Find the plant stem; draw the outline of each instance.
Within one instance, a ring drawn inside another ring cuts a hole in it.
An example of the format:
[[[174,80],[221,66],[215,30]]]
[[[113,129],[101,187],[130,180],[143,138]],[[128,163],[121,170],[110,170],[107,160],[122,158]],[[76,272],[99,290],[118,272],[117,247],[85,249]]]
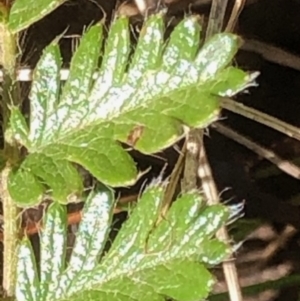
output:
[[[4,239],[3,243],[4,247],[3,256],[3,287],[6,296],[13,296],[15,293],[16,271],[17,263],[17,253],[19,241],[19,233],[17,221],[18,209],[13,202],[8,191],[8,176],[11,170],[10,166],[6,166],[1,174],[1,187],[0,191],[3,204],[4,228]]]
[[[204,146],[203,146],[200,153],[199,167],[198,172],[199,176],[202,181],[202,186],[203,192],[207,199],[208,204],[214,205],[219,203],[219,197],[216,185],[213,178],[212,173],[206,154]],[[239,280],[238,275],[233,256],[231,255],[227,260],[222,263],[225,278],[228,289],[228,293],[231,301],[242,301],[243,299],[241,289],[239,284]],[[225,226],[224,226],[219,229],[216,235],[218,239],[226,243],[230,244],[230,238],[227,230]]]
[[[192,189],[196,189],[198,176],[201,179],[203,192],[209,204],[217,204],[219,200],[218,192],[214,181],[209,163],[206,156],[205,148],[203,142],[203,129],[195,129],[190,132],[187,138],[187,152],[185,164],[184,181],[183,180],[184,185],[183,190]],[[207,31],[206,32],[206,41],[218,32],[222,31],[224,17],[227,5],[227,0],[213,0],[212,2]],[[231,255],[227,262],[223,262],[223,269],[229,292],[230,300],[233,301],[241,301],[243,300],[238,278],[237,270]],[[226,227],[224,225],[217,233],[217,238],[227,243],[230,241]]]
[[[186,156],[184,170],[184,176],[181,182],[182,192],[189,192],[195,190],[199,187],[197,186],[198,178],[198,166],[200,157],[199,156],[201,149],[203,141],[203,130],[192,130],[189,134],[186,144],[187,146]]]
[[[296,165],[291,162],[290,161],[280,157],[274,152],[240,134],[234,130],[218,122],[213,125],[214,128],[225,137],[228,137],[232,140],[244,146],[254,152],[261,157],[269,161],[275,165],[282,171],[287,174],[296,179],[300,179],[300,168]]]
[[[249,107],[232,99],[228,98],[221,98],[221,107],[233,113],[235,113],[254,121],[271,128],[272,129],[282,133],[296,140],[300,141],[300,132],[299,127],[289,124],[275,117],[269,115],[251,107]]]
[[[231,32],[234,31],[237,22],[240,14],[243,9],[243,8],[245,4],[245,0],[236,0],[234,4],[230,18],[226,27],[225,31]]]
[[[0,195],[3,204],[4,236],[3,243],[4,247],[3,256],[3,289],[7,297],[12,297],[15,293],[16,273],[17,261],[17,253],[19,241],[18,218],[18,209],[12,199],[8,190],[8,178],[14,164],[19,161],[19,151],[18,146],[9,135],[9,129],[10,107],[18,105],[20,100],[19,93],[18,84],[16,80],[17,50],[17,37],[11,33],[8,27],[8,20],[9,8],[1,3],[0,6],[0,63],[3,67],[4,79],[3,83],[1,116],[2,114],[2,130],[4,138],[4,154],[6,161],[6,167],[1,171],[0,182]]]
[[[210,38],[210,37],[219,32],[222,31],[225,13],[228,1],[229,0],[213,0],[211,6],[209,18],[208,25],[206,33],[206,39]]]

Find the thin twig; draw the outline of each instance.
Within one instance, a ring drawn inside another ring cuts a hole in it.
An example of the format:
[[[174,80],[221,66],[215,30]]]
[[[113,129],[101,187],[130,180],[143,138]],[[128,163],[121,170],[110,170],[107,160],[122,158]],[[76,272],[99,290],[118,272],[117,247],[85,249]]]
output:
[[[147,5],[146,1],[142,0],[134,0],[135,3],[140,13],[143,14],[145,13],[147,9]]]
[[[221,99],[221,104],[222,108],[250,119],[262,124],[280,132],[288,136],[300,141],[300,131],[298,127],[293,126],[278,119],[267,114],[246,106],[231,99],[227,98]]]
[[[175,195],[176,190],[180,177],[182,173],[186,154],[186,148],[187,142],[185,142],[179,154],[179,156],[175,165],[169,178],[169,182],[164,193],[164,200],[160,216],[158,219],[157,223],[161,221],[165,216],[170,207]]]
[[[183,189],[184,190],[197,188],[197,182],[198,176],[201,180],[204,193],[209,203],[214,203],[219,202],[219,196],[217,190],[205,152],[203,141],[203,130],[194,130],[189,133],[187,140],[187,154],[185,164],[186,167],[184,172]],[[227,5],[227,0],[213,0],[212,2],[206,35],[206,41],[212,36],[222,30],[225,13]],[[230,256],[229,260],[223,263],[223,269],[231,301],[242,301],[242,296],[241,289],[239,284],[237,270],[233,258]],[[229,238],[226,227],[224,226],[216,233],[217,238],[225,242],[229,243]]]
[[[245,38],[244,43],[241,47],[241,49],[247,51],[256,53],[260,55],[266,60],[277,64],[286,67],[288,67],[295,70],[300,71],[300,57],[291,53],[288,52],[280,48],[260,41],[251,39],[246,39]]]
[[[200,157],[200,162],[198,172],[199,177],[202,179],[202,188],[205,195],[209,204],[213,205],[219,203],[219,195],[214,181],[212,176],[212,172],[208,161],[206,155],[205,149],[206,148],[202,147]],[[238,277],[237,269],[232,256],[229,257],[227,261],[223,262],[223,269],[226,282],[231,301],[242,301],[243,299]],[[229,244],[230,240],[227,230],[224,225],[217,233],[217,237],[223,241]]]
[[[221,31],[222,31],[225,13],[227,6],[228,0],[212,0],[212,1],[209,18],[208,25],[206,33],[206,39]]]
[[[260,156],[274,164],[281,170],[285,173],[297,179],[300,179],[300,168],[289,161],[281,158],[272,151],[254,142],[226,126],[218,122],[213,124],[212,127],[216,129],[220,133],[225,136],[233,140],[246,147]]]
[[[236,0],[234,4],[234,6],[229,20],[226,27],[225,31],[230,32],[232,32],[234,29],[238,20],[240,14],[243,9],[246,0]]]
[[[17,252],[19,245],[19,238],[18,221],[17,217],[19,212],[17,207],[12,199],[8,190],[8,178],[11,168],[8,164],[2,171],[0,180],[1,184],[0,193],[3,207],[4,223],[3,227],[4,233],[2,240],[4,249],[3,254],[3,288],[7,297],[12,297],[15,293],[15,282],[16,278],[17,256]]]
[[[296,228],[291,225],[286,225],[285,229],[278,235],[277,239],[276,239],[269,243],[270,244],[266,247],[262,253],[261,258],[259,263],[260,269],[261,271],[263,267],[268,262],[282,249],[287,245],[287,243],[298,231]]]
[[[8,11],[9,7],[2,7],[2,18],[0,30],[0,64],[3,68],[3,82],[1,94],[1,128],[4,139],[4,145],[3,150],[4,156],[7,160],[5,166],[1,171],[0,178],[0,196],[3,206],[4,231],[3,246],[3,289],[6,297],[11,297],[15,295],[17,263],[17,251],[19,246],[18,209],[8,190],[8,186],[9,176],[13,168],[13,162],[20,162],[20,157],[19,146],[13,141],[7,137],[6,133],[9,127],[11,109],[11,105],[20,106],[19,84],[16,80],[15,73],[17,67],[18,57],[17,44],[18,36],[12,34],[8,26],[8,21],[5,16],[4,10]]]
[[[203,131],[201,130],[199,131],[195,130],[190,132],[186,144],[186,153],[184,171],[184,176],[181,182],[181,188],[183,192],[189,192],[197,189],[197,182],[198,176],[197,176],[199,160],[200,159],[199,155],[202,147],[203,139]]]

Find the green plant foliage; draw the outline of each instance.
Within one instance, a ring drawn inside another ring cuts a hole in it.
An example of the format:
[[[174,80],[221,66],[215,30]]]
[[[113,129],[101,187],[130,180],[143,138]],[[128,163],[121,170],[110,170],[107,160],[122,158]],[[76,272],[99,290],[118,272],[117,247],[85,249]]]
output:
[[[31,0],[15,0],[13,4],[10,12],[9,21],[9,26],[12,32],[16,33],[27,28],[31,25],[44,17],[53,11],[62,4],[68,0],[37,0],[39,1]]]
[[[98,24],[90,28],[83,37],[80,45],[71,62],[70,75],[61,92],[59,76],[61,61],[61,57],[56,43],[51,44],[45,51],[35,70],[30,96],[30,123],[28,127],[18,107],[12,108],[10,124],[14,139],[28,150],[29,154],[20,167],[9,175],[9,191],[14,200],[22,206],[36,204],[42,195],[41,181],[52,190],[54,198],[61,202],[65,202],[71,194],[81,193],[82,187],[81,180],[72,163],[80,164],[101,182],[111,186],[128,186],[136,181],[138,174],[133,160],[119,142],[126,143],[145,154],[157,152],[175,143],[186,133],[188,128],[204,128],[216,119],[219,113],[219,95],[231,96],[253,83],[254,76],[245,73],[233,67],[228,67],[238,48],[238,37],[231,34],[217,34],[199,50],[199,36],[201,29],[196,18],[192,16],[182,21],[174,30],[167,43],[164,43],[164,34],[163,17],[159,14],[149,18],[143,28],[133,56],[128,56],[131,50],[127,18],[118,18],[111,27],[99,70],[98,61],[102,38],[102,26]],[[93,79],[96,69],[99,74]]]
[[[49,300],[104,300],[116,301],[129,300],[163,300],[167,297],[180,301],[188,301],[201,300],[207,297],[215,281],[206,266],[218,264],[226,258],[231,251],[229,246],[213,237],[218,229],[227,222],[230,217],[230,208],[220,205],[208,206],[202,199],[198,192],[183,195],[174,202],[169,211],[159,224],[155,226],[160,213],[164,192],[164,186],[158,183],[148,187],[132,212],[129,219],[124,223],[108,253],[101,257],[110,229],[114,205],[113,193],[109,190],[101,188],[91,193],[86,201],[74,248],[67,269],[65,260],[66,213],[62,206],[58,203],[53,203],[46,213],[44,230],[41,235],[41,274],[39,279],[31,247],[27,238],[22,241],[19,253],[16,294],[17,300],[35,300],[40,301]]]

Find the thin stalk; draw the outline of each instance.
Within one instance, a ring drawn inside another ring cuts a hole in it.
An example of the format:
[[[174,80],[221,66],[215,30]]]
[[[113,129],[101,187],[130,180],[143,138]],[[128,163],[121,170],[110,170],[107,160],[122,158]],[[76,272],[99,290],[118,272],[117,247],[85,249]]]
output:
[[[204,145],[201,150],[199,164],[198,174],[202,181],[202,188],[205,195],[209,204],[214,205],[219,203],[219,196],[215,182],[213,178],[211,168],[208,161],[205,150]],[[223,270],[226,282],[228,289],[228,293],[230,297],[230,301],[242,301],[243,299],[239,281],[238,275],[233,256],[230,256],[227,260],[222,263]],[[231,239],[225,226],[223,226],[216,234],[217,238],[229,244]]]
[[[213,204],[217,204],[219,201],[219,197],[217,189],[206,153],[203,143],[199,156],[199,167],[198,174],[202,182],[202,187],[206,196],[208,203]],[[222,266],[228,289],[228,293],[231,301],[242,301],[243,299],[241,288],[239,282],[238,273],[235,264],[233,256],[230,256],[227,261],[223,262]],[[211,10],[210,13],[208,27],[206,33],[206,40],[215,34],[222,31],[225,14],[228,2],[227,0],[212,0]],[[217,233],[217,238],[225,242],[230,243],[230,238],[225,225]],[[235,4],[234,9],[237,8]]]
[[[4,154],[6,161],[6,166],[2,171],[0,177],[0,194],[3,204],[4,234],[3,244],[4,248],[3,255],[3,289],[6,296],[9,297],[14,296],[15,292],[17,257],[17,252],[19,243],[18,216],[18,209],[11,197],[8,190],[8,178],[14,164],[19,161],[19,151],[18,147],[9,134],[9,129],[10,107],[18,104],[19,98],[18,84],[16,80],[17,48],[17,38],[10,31],[7,24],[9,8],[0,3],[0,63],[3,67],[4,79],[2,86],[2,105],[1,109],[2,121],[2,130],[4,138]]]
[[[275,153],[273,151],[262,146],[242,135],[221,123],[216,123],[212,125],[218,132],[236,142],[246,147],[257,154],[261,157],[269,161],[278,167],[277,168],[294,178],[300,180],[300,168],[296,165],[291,162],[290,161],[280,157]]]
[[[8,176],[11,170],[9,165],[2,170],[1,175],[1,186],[0,191],[3,204],[4,230],[4,237],[3,244],[4,248],[3,255],[3,288],[5,295],[10,297],[14,296],[15,292],[16,275],[17,259],[17,253],[19,242],[19,230],[17,221],[17,217],[19,212],[17,207],[14,205],[13,201],[10,196],[7,185],[8,181]]]
[[[279,119],[262,112],[253,108],[245,106],[245,105],[234,100],[227,98],[221,98],[221,104],[222,108],[234,113],[238,114],[259,123],[269,127],[286,135],[299,141],[300,141],[300,132],[299,127],[294,126],[287,123]]]
[[[226,27],[225,31],[231,32],[234,31],[236,24],[238,20],[240,14],[243,9],[243,8],[245,4],[245,0],[236,0],[234,6],[229,20]]]
[[[229,0],[212,0],[212,1],[209,18],[208,25],[206,32],[206,39],[221,31],[222,31],[225,13],[227,7],[228,1]]]

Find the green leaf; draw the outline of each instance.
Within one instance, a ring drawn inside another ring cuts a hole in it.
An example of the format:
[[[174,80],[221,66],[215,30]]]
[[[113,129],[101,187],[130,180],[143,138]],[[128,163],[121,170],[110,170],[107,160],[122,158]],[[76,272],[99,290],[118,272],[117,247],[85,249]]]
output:
[[[47,296],[50,290],[52,289],[51,284],[56,281],[65,268],[65,256],[66,248],[65,250],[66,239],[67,215],[66,208],[62,206],[57,203],[52,203],[47,211],[47,214],[44,221],[44,229],[42,232],[40,243],[41,253],[41,259],[40,266],[41,270],[40,275],[40,301],[47,300]]]
[[[213,265],[219,264],[231,251],[231,247],[214,238],[218,229],[226,223],[230,216],[230,209],[222,205],[208,206],[197,192],[183,195],[174,202],[166,216],[155,226],[160,213],[164,192],[164,185],[157,183],[147,188],[129,218],[123,225],[116,238],[110,250],[99,259],[107,240],[112,217],[114,204],[113,195],[111,191],[101,187],[96,191],[91,193],[84,207],[82,219],[77,235],[76,243],[68,267],[64,269],[64,255],[65,242],[63,238],[65,217],[65,212],[57,202],[46,213],[46,222],[42,235],[41,253],[42,258],[41,284],[31,281],[31,286],[25,287],[23,293],[16,300],[36,300],[38,295],[34,295],[35,290],[39,294],[40,287],[43,293],[41,300],[109,300],[114,301],[153,300],[162,301],[166,298],[172,298],[179,301],[189,301],[205,299],[211,290],[215,280],[208,269],[208,264]],[[32,250],[20,259],[17,291],[22,283],[22,275],[26,275],[28,268],[26,261],[33,267],[31,259]],[[32,296],[27,299],[23,296]]]
[[[163,47],[163,37],[164,21],[159,14],[148,19],[147,25],[142,28],[136,49],[135,49],[133,57],[131,61],[130,67],[127,74],[127,79],[129,84],[136,85],[137,82],[142,80],[142,75],[148,70],[153,70],[158,67],[160,63],[159,59],[162,53]]]
[[[69,268],[61,277],[60,285],[69,281],[69,284],[66,290],[70,288],[83,271],[92,271],[97,265],[99,260],[99,256],[102,252],[105,246],[111,226],[114,204],[114,196],[111,190],[103,188],[100,191],[91,193],[87,199],[83,211],[83,216],[81,221],[76,239],[76,241],[69,264]],[[85,249],[85,253],[81,252]]]
[[[204,262],[210,265],[214,266],[223,261],[229,256],[232,251],[225,242],[220,241],[216,239],[205,239],[201,244],[201,248],[203,251],[198,258],[201,262]]]
[[[69,104],[73,106],[77,105],[80,107],[81,103],[87,99],[92,83],[92,75],[96,70],[97,63],[103,34],[102,32],[103,28],[99,25],[94,25],[83,37],[80,46],[74,54],[72,60],[70,70],[70,75],[66,83],[63,88],[62,94],[60,98],[60,102]],[[52,111],[52,109],[48,109],[47,111]]]
[[[9,18],[9,26],[13,33],[16,33],[27,28],[31,25],[44,17],[53,11],[62,4],[68,0],[41,0],[37,1],[33,0],[15,0],[11,8]]]
[[[130,39],[128,27],[130,21],[126,18],[122,17],[112,24],[110,29],[108,38],[106,42],[105,48],[105,52],[102,61],[102,65],[100,70],[100,74],[97,80],[97,84],[103,88],[102,93],[105,93],[107,88],[111,88],[112,86],[121,84],[125,75],[126,63],[127,65],[130,48]]]
[[[34,254],[30,240],[28,238],[24,238],[20,245],[18,252],[18,261],[16,275],[17,275],[16,284],[16,300],[40,301],[39,297],[40,297],[39,281],[37,269]]]
[[[170,297],[175,300],[186,301],[201,300],[207,296],[211,290],[214,283],[212,276],[205,266],[197,262],[187,261],[182,262],[182,259],[175,259],[168,264],[160,266],[156,270],[154,269],[146,272],[145,278],[148,283],[157,286],[159,280],[161,288],[157,291],[161,294]],[[165,277],[158,277],[161,279],[157,279],[157,273]],[[174,278],[172,282],[169,281],[170,277]],[[183,272],[183,263],[185,267]]]
[[[10,195],[15,202],[20,206],[26,207],[27,206],[31,206],[42,201],[43,191],[43,187],[39,180],[38,180],[30,170],[25,169],[22,167],[17,170],[12,170],[9,175],[8,182],[8,188]]]
[[[201,71],[200,78],[201,81],[206,81],[212,78],[216,80],[218,78],[215,78],[216,74],[230,64],[234,55],[235,55],[239,45],[239,37],[233,34],[229,34],[219,33],[209,39],[207,43],[201,48],[196,58],[196,62],[199,67]]]
[[[30,95],[32,107],[29,128],[29,134],[18,110],[14,108],[11,125],[14,138],[27,148],[29,154],[22,164],[23,169],[32,173],[32,177],[42,179],[46,187],[50,188],[61,203],[68,193],[80,193],[81,187],[73,171],[67,175],[63,171],[70,162],[79,164],[87,170],[99,181],[110,186],[126,186],[134,184],[138,176],[134,161],[120,143],[125,143],[143,153],[148,154],[160,151],[176,142],[191,128],[204,128],[217,119],[219,112],[219,95],[231,96],[245,87],[252,85],[255,77],[229,66],[238,48],[238,38],[231,34],[219,34],[214,37],[198,51],[200,41],[199,37],[201,29],[196,17],[192,16],[183,20],[175,29],[166,43],[164,41],[163,17],[159,14],[150,17],[142,29],[140,38],[132,56],[130,54],[130,45],[128,19],[122,17],[114,21],[109,32],[97,78],[93,81],[93,76],[96,70],[102,39],[102,25],[95,25],[86,32],[72,60],[69,78],[60,92],[59,78],[60,60],[58,46],[54,43],[46,49],[36,69]],[[36,164],[41,158],[49,164],[43,170],[39,170]],[[21,185],[28,187],[23,182],[12,182],[14,189]],[[61,185],[55,184],[55,179],[62,179]],[[24,189],[22,201],[27,196]],[[14,177],[19,181],[22,177]]]
[[[242,91],[246,89],[248,85],[245,85],[245,81],[249,80],[249,77],[254,79],[259,75],[258,71],[251,74],[246,74],[241,70],[234,67],[229,67],[219,73],[218,78],[217,80],[212,80],[211,85],[211,93],[222,96],[223,97],[229,97]],[[250,82],[250,86],[253,86],[253,82],[251,80]]]
[[[83,182],[76,168],[69,162],[65,160],[54,160],[53,157],[38,153],[33,156],[29,156],[25,161],[22,166],[28,170],[38,178],[43,180],[44,183],[50,186],[53,198],[58,201],[62,203],[66,203],[68,199],[75,195],[80,195],[83,190]]]
[[[12,107],[11,109],[10,122],[10,127],[12,128],[8,129],[12,132],[12,136],[11,138],[15,140],[17,142],[22,145],[27,146],[29,145],[30,141],[28,137],[29,133],[29,129],[24,116],[18,107]]]
[[[171,34],[170,39],[164,52],[164,57],[163,61],[165,62],[166,68],[170,73],[172,70],[177,65],[179,61],[190,61],[194,60],[196,55],[199,48],[200,41],[199,37],[200,37],[201,28],[198,22],[198,16],[193,16],[185,20],[181,21]]]
[[[28,155],[21,168],[20,174],[11,178],[10,192],[17,203],[23,205],[31,205],[38,202],[41,198],[43,193],[39,180],[40,178],[52,190],[54,198],[59,201],[65,203],[70,195],[81,193],[83,188],[82,180],[75,168],[71,165],[69,161],[57,159],[44,153],[37,152]],[[30,141],[34,140],[38,147],[42,142],[42,138],[45,138],[43,131],[48,119],[48,112],[55,110],[58,104],[60,87],[60,81],[59,77],[61,58],[57,44],[53,43],[48,48],[35,70],[33,77],[34,78],[30,94],[31,115],[30,132],[29,131],[24,118],[18,108],[12,108],[10,123],[14,135],[14,139],[28,148],[30,147]],[[90,88],[93,73],[95,69],[99,51],[102,32],[100,26],[94,26],[84,37],[78,50],[72,59],[71,68],[71,76],[63,88],[61,98],[67,104],[71,102],[76,106],[75,100],[80,102],[86,95]],[[24,190],[16,186],[20,181],[24,181],[25,176],[30,179],[27,186],[23,185],[20,186],[29,190],[24,195]],[[86,58],[86,51],[90,51],[90,55]],[[94,47],[89,47],[92,40]]]
[[[59,49],[57,43],[54,43],[48,47],[47,52],[44,53],[43,58],[39,62],[34,72],[31,90],[29,95],[30,103],[30,112],[31,118],[29,140],[34,141],[38,147],[42,142],[42,135],[48,119],[48,112],[53,110],[57,107],[60,85],[60,69],[61,59]]]

